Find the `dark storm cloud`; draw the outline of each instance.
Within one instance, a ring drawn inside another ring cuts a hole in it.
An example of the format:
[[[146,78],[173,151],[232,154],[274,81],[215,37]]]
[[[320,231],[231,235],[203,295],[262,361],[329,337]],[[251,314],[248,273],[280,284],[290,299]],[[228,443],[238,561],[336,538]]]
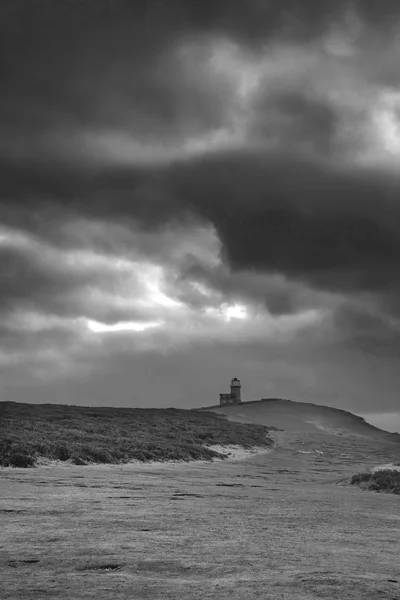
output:
[[[54,267],[50,269],[26,256],[22,255],[14,249],[2,249],[0,250],[1,262],[1,284],[0,311],[10,310],[15,306],[25,305],[28,309],[38,305],[42,305],[49,309],[49,303],[54,305],[57,301],[57,295],[65,296],[67,290],[70,285],[70,278],[62,271]]]
[[[58,223],[73,214],[140,222],[143,227],[163,228],[170,219],[185,219],[189,213],[214,225],[222,241],[225,257],[234,270],[254,269],[260,272],[280,273],[324,289],[343,292],[370,290],[392,295],[397,279],[397,258],[400,254],[399,209],[395,200],[400,187],[390,174],[357,168],[353,170],[299,157],[305,145],[328,160],[337,158],[336,134],[341,115],[333,103],[309,90],[263,88],[251,105],[250,135],[278,139],[278,151],[215,153],[173,165],[120,168],[90,166],[68,156],[67,163],[54,157],[41,134],[64,123],[124,125],[139,137],[183,130],[204,130],[224,121],[223,110],[224,94],[215,98],[206,87],[204,95],[194,79],[186,80],[187,72],[175,71],[173,53],[180,41],[204,34],[214,39],[224,35],[251,47],[270,39],[307,41],[341,19],[346,8],[354,8],[374,31],[400,13],[397,2],[360,2],[356,3],[315,1],[301,2],[173,2],[57,2],[48,0],[37,5],[19,1],[2,3],[2,41],[6,50],[2,74],[5,92],[0,117],[5,133],[19,132],[29,146],[30,131],[35,133],[38,152],[21,159],[19,154],[3,157],[2,172],[3,198],[0,209],[2,221],[25,228],[57,243]],[[25,281],[36,280],[39,288],[41,277],[34,271]],[[126,117],[128,100],[132,104],[128,121]],[[52,294],[61,281],[48,288]]]
[[[122,221],[127,218],[136,219],[146,227],[163,227],[169,219],[182,218],[190,213],[214,225],[222,241],[226,258],[233,269],[255,269],[261,272],[282,273],[332,291],[372,290],[389,294],[398,288],[398,258],[400,254],[400,206],[397,200],[400,189],[399,181],[392,174],[379,170],[331,168],[328,164],[303,160],[296,156],[238,152],[212,156],[162,169],[155,173],[133,173],[128,170],[104,171],[82,180],[72,179],[73,193],[68,197],[68,183],[63,190],[66,200],[50,204],[56,216],[68,210],[92,217],[102,216]],[[57,197],[57,189],[63,185],[56,177],[52,180],[38,178],[36,193],[32,192],[32,209],[42,210],[47,204],[38,200],[54,184],[50,197]],[[33,227],[42,231],[42,235],[51,237],[52,233],[42,222],[31,217]]]
[[[180,38],[200,34],[227,34],[245,40],[254,40],[264,35],[274,26],[264,20],[261,28],[257,19],[266,12],[259,3],[251,2],[248,7],[222,2],[161,2],[94,1],[82,2],[49,0],[34,4],[28,1],[7,0],[2,3],[0,17],[4,61],[2,66],[1,79],[5,92],[2,103],[3,123],[6,132],[17,126],[27,133],[31,127],[33,131],[58,125],[61,118],[71,125],[75,123],[118,121],[118,111],[126,110],[124,96],[129,92],[129,100],[134,103],[134,126],[139,127],[141,119],[147,132],[173,120],[184,118],[177,86],[181,83],[176,80],[167,58]],[[198,114],[204,115],[204,107],[198,106],[202,98],[197,94],[189,98]],[[113,120],[114,105],[117,114]]]
[[[324,163],[311,163],[289,155],[278,156],[237,154],[223,157],[219,156],[178,171],[172,175],[178,194],[214,223],[223,243],[227,258],[234,269],[252,268],[260,271],[281,272],[327,289],[349,291],[356,289],[390,290],[397,280],[398,258],[400,254],[400,208],[397,199],[400,188],[398,181],[393,176],[381,172],[349,171],[332,168]]]
[[[223,112],[222,100],[201,93],[202,82],[200,73],[198,89],[194,78],[191,86],[187,86],[181,77],[179,65],[171,58],[179,42],[203,36],[213,39],[226,37],[251,48],[259,48],[270,39],[293,40],[306,44],[342,19],[347,9],[354,9],[373,30],[383,26],[387,36],[400,14],[400,9],[396,0],[361,0],[357,2],[321,0],[251,0],[247,1],[209,0],[200,3],[196,0],[153,1],[103,0],[42,0],[36,4],[26,0],[3,0],[0,9],[0,41],[3,58],[0,73],[2,91],[1,122],[3,137],[15,137],[17,131],[25,138],[31,133],[39,135],[48,129],[92,123],[114,125],[121,124],[121,114],[130,111],[132,120],[129,126],[147,135],[166,131],[171,123],[195,127],[210,127]]]
[[[279,274],[325,290],[343,293],[370,291],[385,298],[394,311],[398,299],[397,264],[400,254],[399,183],[388,171],[336,165],[339,146],[336,137],[343,113],[328,96],[289,85],[270,90],[267,81],[250,106],[249,138],[276,140],[276,150],[210,152],[201,158],[180,159],[173,164],[138,166],[116,167],[81,161],[67,145],[75,130],[108,127],[126,131],[137,139],[174,138],[187,133],[200,133],[225,124],[229,85],[213,88],[201,69],[191,74],[177,58],[181,44],[205,36],[208,40],[229,38],[255,55],[270,41],[293,42],[306,49],[333,25],[341,26],[346,10],[354,10],[378,39],[388,38],[400,15],[400,6],[396,0],[368,0],[351,3],[345,1],[299,0],[232,2],[227,0],[158,2],[96,1],[91,2],[44,0],[38,3],[6,0],[0,6],[0,38],[5,52],[0,74],[4,94],[0,104],[2,195],[0,217],[5,223],[31,231],[57,245],[64,244],[58,233],[63,220],[77,215],[100,218],[162,231],[168,221],[192,218],[214,226],[222,242],[225,259],[233,271],[253,270],[259,273]],[[71,281],[62,274],[42,272],[36,266],[4,254],[4,302],[22,301],[26,289],[44,308],[71,289]],[[291,311],[294,305],[286,295],[271,294],[267,308],[277,313]],[[57,143],[67,147],[64,156],[53,155],[52,136],[60,133]],[[17,269],[22,278],[8,286]],[[311,149],[312,159],[302,156],[304,148]],[[390,68],[385,75],[387,82],[394,73]],[[254,286],[254,298],[263,297]],[[215,280],[214,289],[225,288]]]

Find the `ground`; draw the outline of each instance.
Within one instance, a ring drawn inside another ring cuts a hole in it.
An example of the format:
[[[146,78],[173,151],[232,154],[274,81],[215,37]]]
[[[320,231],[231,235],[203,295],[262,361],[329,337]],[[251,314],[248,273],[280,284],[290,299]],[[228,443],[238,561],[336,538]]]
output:
[[[79,466],[44,466],[33,469],[0,469],[0,600],[79,599],[186,599],[250,600],[263,599],[311,600],[315,599],[400,600],[400,566],[399,561],[400,515],[399,496],[364,491],[345,483],[349,476],[381,464],[399,462],[399,445],[316,430],[275,432],[276,449],[239,460],[191,463]]]

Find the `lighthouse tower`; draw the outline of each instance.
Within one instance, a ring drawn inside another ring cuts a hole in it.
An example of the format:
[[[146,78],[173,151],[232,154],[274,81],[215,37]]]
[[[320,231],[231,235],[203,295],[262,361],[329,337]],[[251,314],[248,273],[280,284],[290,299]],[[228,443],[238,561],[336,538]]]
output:
[[[230,384],[232,398],[234,398],[237,403],[241,403],[241,383],[239,379],[235,377],[231,381],[231,386]]]
[[[231,392],[229,393],[224,393],[220,394],[220,405],[241,404],[241,383],[239,379],[235,377],[231,381],[231,386],[230,384]]]

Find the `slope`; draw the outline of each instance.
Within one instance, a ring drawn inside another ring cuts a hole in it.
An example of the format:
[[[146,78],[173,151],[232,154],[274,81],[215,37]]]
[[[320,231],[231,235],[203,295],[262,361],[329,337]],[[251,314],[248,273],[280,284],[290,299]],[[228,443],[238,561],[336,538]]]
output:
[[[400,435],[387,432],[367,423],[363,418],[344,410],[308,403],[299,402],[283,399],[264,399],[259,401],[245,402],[239,405],[202,407],[201,411],[205,410],[225,415],[231,421],[278,427],[288,432],[305,433],[322,432],[345,437],[369,438],[382,442],[400,443]]]

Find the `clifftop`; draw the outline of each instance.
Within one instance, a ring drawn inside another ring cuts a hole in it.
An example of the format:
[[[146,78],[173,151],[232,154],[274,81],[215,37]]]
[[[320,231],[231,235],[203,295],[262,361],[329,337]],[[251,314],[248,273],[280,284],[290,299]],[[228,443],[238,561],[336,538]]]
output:
[[[245,402],[239,405],[223,406],[216,405],[197,409],[201,412],[206,411],[227,415],[228,420],[243,423],[249,423],[266,424],[289,431],[298,432],[325,432],[338,435],[368,438],[400,444],[400,435],[396,433],[389,433],[366,422],[363,418],[345,410],[311,403],[297,402],[286,399],[270,398],[265,398],[261,400]]]

